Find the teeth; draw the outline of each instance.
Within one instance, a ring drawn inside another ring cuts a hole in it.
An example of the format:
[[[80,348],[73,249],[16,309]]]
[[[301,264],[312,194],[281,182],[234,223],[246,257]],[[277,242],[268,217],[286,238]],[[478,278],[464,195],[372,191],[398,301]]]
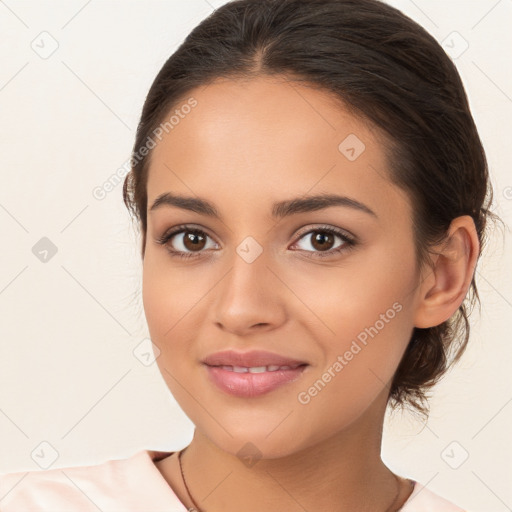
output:
[[[248,369],[250,373],[262,373],[266,371],[267,371],[267,367],[263,366],[259,366],[261,367],[251,367]]]
[[[273,372],[279,370],[289,370],[293,367],[286,365],[283,366],[273,365],[254,367],[233,366],[227,365],[222,365],[221,368],[225,370],[232,371],[238,373],[254,373]]]

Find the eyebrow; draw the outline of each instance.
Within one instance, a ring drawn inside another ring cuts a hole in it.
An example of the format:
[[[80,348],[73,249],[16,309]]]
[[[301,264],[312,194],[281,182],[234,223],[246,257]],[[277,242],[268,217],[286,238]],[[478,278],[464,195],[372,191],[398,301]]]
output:
[[[315,195],[295,198],[274,203],[272,207],[272,218],[279,219],[300,213],[315,211],[335,206],[339,206],[346,207],[361,211],[378,218],[375,212],[363,203],[349,197],[332,194]],[[158,196],[150,208],[150,211],[154,211],[164,206],[175,207],[222,220],[222,216],[212,203],[202,198],[178,195],[167,192]]]

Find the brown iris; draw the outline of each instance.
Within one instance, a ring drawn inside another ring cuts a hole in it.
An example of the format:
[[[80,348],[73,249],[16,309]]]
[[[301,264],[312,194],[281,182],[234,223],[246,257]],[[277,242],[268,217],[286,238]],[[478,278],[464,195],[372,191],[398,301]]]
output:
[[[318,250],[322,251],[330,249],[332,244],[334,243],[334,235],[332,234],[320,231],[313,231],[312,242],[313,247]]]
[[[206,240],[206,236],[197,231],[184,231],[184,238],[183,242],[185,247],[189,250],[202,250],[204,246]]]

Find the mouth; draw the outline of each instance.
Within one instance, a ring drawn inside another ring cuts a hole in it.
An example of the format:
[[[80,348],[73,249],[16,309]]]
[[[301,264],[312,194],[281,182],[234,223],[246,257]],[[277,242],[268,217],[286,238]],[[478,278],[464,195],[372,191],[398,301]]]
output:
[[[202,362],[208,366],[217,367],[229,367],[234,369],[238,368],[240,372],[244,372],[243,368],[253,369],[255,373],[266,371],[277,371],[281,369],[294,369],[301,365],[307,364],[306,361],[293,358],[283,355],[263,350],[253,350],[242,352],[231,350],[225,350],[208,355]]]
[[[283,366],[278,365],[256,366],[249,367],[243,366],[221,365],[210,365],[215,368],[220,368],[224,370],[233,372],[238,373],[255,373],[274,372],[282,370],[294,370],[302,366],[307,366],[306,362],[301,364],[293,365],[281,365]]]
[[[254,366],[248,367],[244,366],[226,365],[204,365],[207,371],[210,381],[220,390],[229,395],[242,398],[253,398],[267,394],[295,381],[300,378],[309,364],[305,363],[293,365],[276,365]]]

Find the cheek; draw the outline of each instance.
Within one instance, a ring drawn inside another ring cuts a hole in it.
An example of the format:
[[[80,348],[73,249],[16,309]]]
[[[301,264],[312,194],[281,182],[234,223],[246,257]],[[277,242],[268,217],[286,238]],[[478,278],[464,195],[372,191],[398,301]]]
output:
[[[349,301],[337,308],[330,321],[337,334],[317,341],[323,343],[324,357],[301,388],[297,397],[302,408],[302,416],[306,422],[311,422],[310,431],[334,433],[343,425],[349,425],[363,414],[379,396],[386,393],[411,335],[412,315],[407,306],[398,301],[392,301],[395,295],[391,294],[378,303],[375,299],[361,307]]]
[[[184,281],[184,273],[177,268],[172,269],[162,256],[151,251],[147,251],[143,266],[142,291],[143,304],[146,318],[152,341],[163,351],[167,340],[171,338],[178,325],[178,320],[186,313],[184,309],[189,300],[187,296],[187,288]]]
[[[368,403],[393,376],[413,331],[413,307],[415,275],[413,253],[380,250],[378,254],[362,257],[352,268],[344,267],[335,271],[331,268],[322,270],[325,274],[300,278],[299,295],[316,283],[322,283],[321,289],[308,304],[317,317],[321,319],[323,326],[311,333],[322,346],[323,358],[312,379],[329,380],[329,375],[324,375],[326,371],[336,375],[335,384],[329,386],[332,390],[336,387],[340,395],[330,397],[337,403]],[[343,398],[348,389],[353,398]]]
[[[202,329],[201,320],[205,318],[204,312],[214,293],[215,277],[207,267],[202,268],[198,266],[193,268],[185,264],[170,262],[164,251],[148,251],[143,265],[142,290],[143,307],[152,341],[159,349],[163,357],[158,360],[166,359],[170,364],[177,359],[178,355],[181,360],[195,359],[194,347],[196,339],[201,337],[200,330]]]
[[[408,251],[395,251],[391,248],[375,247],[374,250],[355,254],[337,267],[333,266],[287,269],[283,279],[290,284],[298,297],[302,298],[313,316],[307,314],[305,309],[302,316],[316,317],[319,321],[317,335],[332,341],[343,340],[356,337],[359,333],[376,324],[379,331],[392,331],[389,325],[403,322],[406,315],[398,310],[405,311],[414,299],[415,281],[415,271],[413,257]]]
[[[156,360],[160,373],[172,395],[180,404],[187,401],[188,394],[185,390],[191,388],[191,383],[187,381],[186,376],[188,371],[187,364],[193,360],[192,355],[187,353],[193,345],[194,329],[189,322],[194,312],[193,306],[198,300],[197,296],[199,292],[196,287],[190,285],[185,272],[177,267],[172,268],[162,255],[147,251],[143,266],[142,300],[147,323],[152,343],[156,346],[159,351]]]

